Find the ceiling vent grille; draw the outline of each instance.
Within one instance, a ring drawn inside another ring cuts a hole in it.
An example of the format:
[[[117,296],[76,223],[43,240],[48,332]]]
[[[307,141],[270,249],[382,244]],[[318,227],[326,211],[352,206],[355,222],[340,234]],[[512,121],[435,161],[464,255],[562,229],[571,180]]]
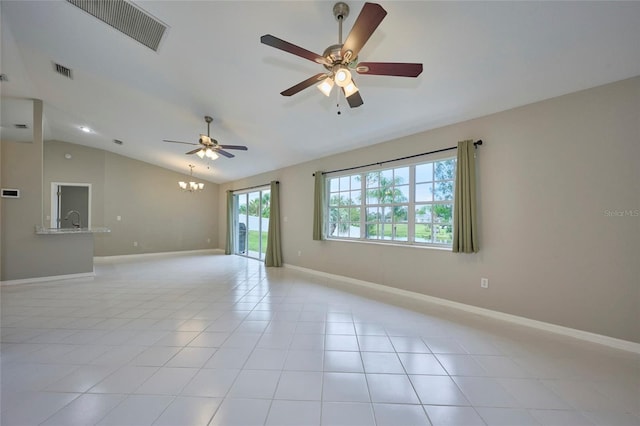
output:
[[[162,37],[167,28],[167,26],[132,4],[123,0],[68,0],[66,1],[90,14],[121,32],[153,50],[157,51],[159,45]]]
[[[54,70],[61,75],[70,79],[73,79],[72,72],[73,71],[69,68],[57,63],[54,63]]]
[[[14,124],[14,127],[18,129],[28,129],[28,128],[27,124]]]

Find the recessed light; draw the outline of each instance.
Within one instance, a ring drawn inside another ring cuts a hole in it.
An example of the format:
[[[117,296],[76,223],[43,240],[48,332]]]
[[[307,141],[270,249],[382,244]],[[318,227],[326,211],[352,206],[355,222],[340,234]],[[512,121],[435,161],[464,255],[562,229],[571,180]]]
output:
[[[87,133],[91,133],[93,132],[92,129],[86,126],[80,126],[79,129],[84,132]]]

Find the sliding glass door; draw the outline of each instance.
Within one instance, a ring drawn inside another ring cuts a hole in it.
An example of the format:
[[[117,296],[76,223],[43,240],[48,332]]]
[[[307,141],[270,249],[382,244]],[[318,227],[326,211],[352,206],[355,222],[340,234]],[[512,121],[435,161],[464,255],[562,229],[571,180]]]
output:
[[[236,244],[235,246],[236,254],[262,260],[266,251],[269,220],[270,204],[270,189],[267,187],[247,192],[234,194],[234,209],[237,218],[236,222],[235,237]]]

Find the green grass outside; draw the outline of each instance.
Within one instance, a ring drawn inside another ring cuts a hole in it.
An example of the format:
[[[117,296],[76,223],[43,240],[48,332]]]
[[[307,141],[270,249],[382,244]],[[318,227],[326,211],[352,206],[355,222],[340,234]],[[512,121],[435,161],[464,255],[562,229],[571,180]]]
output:
[[[432,241],[432,234],[430,225],[423,225],[417,224],[416,226],[415,235],[417,241]],[[450,243],[452,240],[452,232],[443,227],[436,232],[436,242],[441,243]],[[398,240],[406,240],[408,235],[408,226],[403,224],[397,224],[396,229],[395,238]],[[393,225],[390,224],[384,227],[384,239],[390,239],[392,238]],[[369,236],[373,237],[377,235],[375,228],[373,227],[369,229]]]
[[[248,230],[248,250],[257,252],[260,251],[259,242],[260,236],[258,231]],[[266,252],[267,240],[267,232],[262,232],[262,253]]]

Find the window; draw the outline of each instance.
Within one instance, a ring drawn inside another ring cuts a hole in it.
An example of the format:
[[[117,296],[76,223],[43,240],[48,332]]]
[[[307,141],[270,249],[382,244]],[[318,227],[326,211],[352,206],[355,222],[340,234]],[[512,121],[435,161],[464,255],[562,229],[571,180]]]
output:
[[[451,246],[453,238],[453,201],[456,158],[448,158],[442,160],[364,173],[327,178],[328,212],[326,216],[327,238],[388,241],[410,244],[419,244]]]

